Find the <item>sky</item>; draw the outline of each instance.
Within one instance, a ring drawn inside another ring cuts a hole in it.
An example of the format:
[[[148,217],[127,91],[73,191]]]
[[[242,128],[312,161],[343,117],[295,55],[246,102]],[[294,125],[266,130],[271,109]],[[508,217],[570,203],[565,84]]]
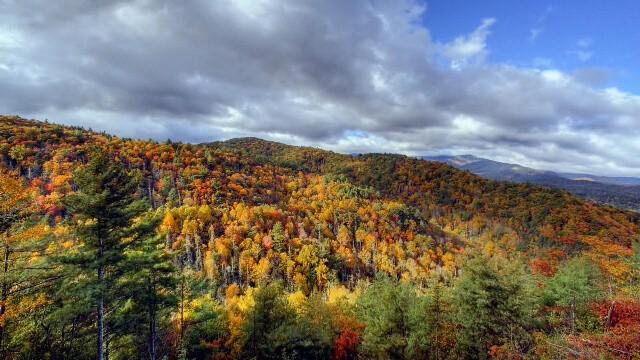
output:
[[[206,142],[244,136],[254,136],[296,145],[310,145],[345,153],[388,152],[411,155],[470,154],[542,169],[640,177],[640,25],[640,2],[633,0],[496,1],[442,0],[438,1],[318,0],[70,1],[0,0],[0,113],[81,126],[127,137],[196,142]]]

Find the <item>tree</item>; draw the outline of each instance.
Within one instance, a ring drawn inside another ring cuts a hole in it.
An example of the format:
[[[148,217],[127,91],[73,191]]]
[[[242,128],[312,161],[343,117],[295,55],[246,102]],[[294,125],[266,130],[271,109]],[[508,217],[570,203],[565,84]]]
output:
[[[5,317],[7,303],[9,292],[12,287],[13,283],[8,277],[11,263],[10,259],[15,250],[14,245],[10,240],[9,230],[26,217],[28,206],[29,208],[28,194],[20,181],[3,172],[0,172],[0,238],[2,241],[3,262],[2,267],[2,278],[0,292],[0,333],[0,347],[2,344],[5,333]]]
[[[158,358],[158,322],[163,318],[162,314],[168,310],[173,309],[176,303],[176,297],[174,292],[176,281],[174,275],[175,271],[170,254],[164,251],[162,237],[157,236],[147,236],[131,246],[125,252],[123,275],[118,284],[122,297],[129,296],[131,303],[127,307],[120,325],[129,328],[130,333],[137,335],[146,333],[146,356],[139,356],[154,360]],[[140,219],[139,224],[154,229],[159,221],[155,213]]]
[[[561,306],[565,308],[566,316],[566,321],[571,332],[574,333],[578,324],[579,318],[586,314],[586,306],[591,302],[600,299],[603,294],[599,286],[601,282],[601,275],[599,270],[588,258],[574,258],[561,267],[558,271],[547,283],[544,295],[545,302],[549,305]]]
[[[418,313],[415,317],[420,319],[416,331],[415,335],[410,338],[410,347],[420,351],[413,351],[423,358],[428,359],[439,360],[448,358],[451,350],[455,342],[455,330],[453,327],[451,316],[450,289],[443,286],[439,279],[433,279],[430,283],[427,295],[421,305],[414,308]]]
[[[635,296],[636,298],[640,297],[640,236],[639,239],[632,242],[632,246],[633,254],[628,261],[630,266],[629,287],[629,292]]]
[[[184,327],[184,338],[179,351],[178,358],[183,359],[204,359],[213,358],[220,346],[219,339],[224,338],[228,331],[226,320],[216,299],[210,296],[210,294],[205,294],[193,298],[189,302],[185,310]]]
[[[42,257],[42,244],[46,240],[47,230],[46,226],[40,222],[33,223],[30,218],[35,214],[31,194],[19,179],[0,171],[0,257],[2,261],[0,272],[0,357],[5,358],[7,350],[5,338],[9,335],[8,329],[13,326],[18,327],[17,321],[20,316],[20,308],[34,310],[39,302],[36,295],[41,290],[60,277],[55,274],[47,274],[48,267],[46,259]]]
[[[147,224],[136,223],[136,219],[148,209],[148,205],[137,197],[139,178],[127,171],[122,163],[115,161],[105,152],[94,151],[88,164],[76,171],[73,178],[78,190],[63,200],[74,221],[74,230],[78,243],[71,254],[61,257],[62,262],[68,266],[68,273],[73,276],[68,280],[68,289],[76,292],[76,299],[80,299],[94,306],[96,314],[96,359],[103,360],[105,356],[105,311],[112,311],[122,303],[115,299],[115,285],[122,274],[125,250],[133,244],[149,235],[150,230]]]
[[[453,298],[457,311],[455,319],[458,326],[458,346],[459,356],[472,359],[488,359],[488,352],[494,347],[506,346],[519,353],[523,353],[527,351],[531,341],[528,331],[529,326],[528,322],[532,319],[535,302],[531,290],[530,282],[521,265],[517,264],[510,264],[507,260],[494,257],[489,258],[481,254],[472,254],[462,269],[462,274],[457,281],[453,290]]]
[[[283,332],[285,328],[291,326],[294,320],[294,313],[287,304],[282,286],[279,282],[275,282],[258,289],[255,294],[255,304],[253,308],[246,316],[243,331],[244,336],[243,343],[243,358],[270,359],[280,358],[276,344],[276,340],[279,334]]]
[[[305,298],[294,320],[285,322],[281,326],[273,337],[273,345],[279,358],[306,359],[325,359],[329,358],[331,351],[333,332],[331,326],[331,317],[329,309],[327,305],[323,300],[320,294],[314,293],[309,298]]]
[[[271,233],[271,237],[273,245],[272,244],[273,249],[277,252],[283,252],[285,249],[284,239],[285,239],[282,225],[280,222],[276,222],[273,227]]]
[[[425,358],[429,357],[429,349],[435,344],[430,341],[431,335],[435,325],[433,314],[429,314],[429,308],[430,299],[426,296],[418,294],[416,289],[410,284],[397,283],[389,278],[385,277],[378,279],[368,287],[358,300],[356,310],[359,319],[366,326],[362,338],[361,349],[369,358],[384,359],[398,359]]]

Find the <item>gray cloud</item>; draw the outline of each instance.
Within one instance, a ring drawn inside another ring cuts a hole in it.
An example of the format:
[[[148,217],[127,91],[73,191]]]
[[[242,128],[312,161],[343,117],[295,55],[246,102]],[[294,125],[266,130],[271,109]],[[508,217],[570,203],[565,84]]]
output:
[[[132,137],[181,140],[198,142],[238,136],[253,135],[292,143],[322,146],[343,152],[386,151],[413,154],[462,151],[542,167],[640,176],[640,162],[630,154],[640,153],[640,97],[611,88],[602,88],[604,75],[595,68],[566,73],[547,67],[543,70],[484,62],[493,19],[479,19],[476,30],[443,44],[434,42],[421,20],[426,7],[416,2],[356,1],[154,1],[112,2],[66,1],[53,2],[0,0],[0,107],[3,112],[90,127]]]

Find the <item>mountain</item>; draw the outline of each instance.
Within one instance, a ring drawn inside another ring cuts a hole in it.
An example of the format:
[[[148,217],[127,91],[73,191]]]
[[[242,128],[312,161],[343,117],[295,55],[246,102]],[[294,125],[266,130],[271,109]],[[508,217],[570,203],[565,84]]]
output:
[[[558,175],[568,179],[574,180],[591,181],[609,184],[625,186],[640,186],[640,178],[632,177],[617,177],[601,176],[583,173],[566,173],[558,173]]]
[[[477,157],[472,155],[468,155],[450,156],[442,155],[440,156],[423,156],[422,159],[442,162],[463,170],[467,170],[477,175],[490,179],[519,182],[526,182],[530,179],[536,178],[553,177],[558,177],[556,173],[548,171],[543,171],[515,164],[499,162]]]
[[[623,209],[640,210],[640,178],[626,177],[612,177],[573,173],[560,173],[535,169],[515,164],[499,162],[470,155],[448,156],[423,156],[421,159],[446,163],[459,169],[466,170],[485,178],[496,180],[536,184],[566,190],[578,196],[603,204],[615,206]]]

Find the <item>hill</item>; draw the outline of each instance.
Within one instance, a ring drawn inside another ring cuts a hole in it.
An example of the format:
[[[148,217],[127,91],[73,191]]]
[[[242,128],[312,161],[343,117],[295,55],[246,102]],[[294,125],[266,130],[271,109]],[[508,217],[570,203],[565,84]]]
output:
[[[631,177],[617,177],[597,176],[589,174],[563,173],[533,169],[516,164],[499,162],[470,155],[462,155],[458,156],[425,156],[420,158],[427,160],[442,162],[463,170],[469,171],[475,174],[489,179],[522,183],[531,183],[568,191],[577,196],[594,201],[598,203],[611,205],[623,209],[640,211],[640,179]]]
[[[309,147],[297,147],[250,137],[199,145],[126,139],[82,129],[5,116],[0,118],[0,218],[11,226],[1,228],[5,262],[3,302],[10,309],[0,308],[0,349],[10,358],[91,357],[95,346],[96,293],[106,299],[106,322],[116,358],[145,357],[156,339],[167,358],[250,358],[267,354],[272,358],[391,358],[435,358],[436,352],[463,359],[482,352],[512,357],[545,353],[559,356],[549,339],[560,339],[570,351],[595,352],[592,346],[618,341],[629,352],[635,345],[624,336],[602,330],[617,326],[611,316],[626,317],[620,328],[621,334],[635,334],[636,319],[624,312],[639,306],[626,295],[636,291],[638,266],[633,244],[640,233],[640,214],[587,202],[567,192],[529,184],[489,180],[446,164],[391,154],[346,155]],[[108,224],[99,234],[113,241],[105,263],[100,252],[86,253],[99,243],[91,234],[101,224]],[[473,344],[465,342],[478,326],[491,326],[493,333]],[[130,221],[132,228],[115,230],[125,222],[111,218],[145,210]],[[92,266],[108,269],[106,282],[94,274]],[[589,346],[566,334],[571,332],[589,339]],[[609,310],[613,300],[627,307]],[[19,213],[12,211],[20,201],[26,205]],[[153,234],[138,238],[134,234],[144,230]],[[398,341],[388,348],[390,335]]]
[[[399,155],[385,154],[369,154],[356,156],[344,155],[312,148],[300,148],[257,139],[233,139],[228,141],[210,144],[216,148],[234,151],[242,156],[298,170],[327,174],[335,173],[344,175],[357,184],[366,184],[373,187],[388,197],[399,199],[419,208],[444,226],[455,227],[474,217],[483,219],[487,223],[501,223],[509,228],[517,230],[520,240],[565,243],[559,236],[544,237],[539,230],[547,224],[574,224],[569,218],[574,214],[589,224],[601,224],[602,219],[621,216],[629,226],[630,232],[620,237],[611,237],[610,241],[617,242],[623,238],[634,238],[638,215],[606,207],[596,206],[571,196],[567,193],[528,184],[511,184],[507,182],[491,181],[441,163],[430,162]],[[555,234],[570,234],[574,232],[560,226],[554,230]]]

